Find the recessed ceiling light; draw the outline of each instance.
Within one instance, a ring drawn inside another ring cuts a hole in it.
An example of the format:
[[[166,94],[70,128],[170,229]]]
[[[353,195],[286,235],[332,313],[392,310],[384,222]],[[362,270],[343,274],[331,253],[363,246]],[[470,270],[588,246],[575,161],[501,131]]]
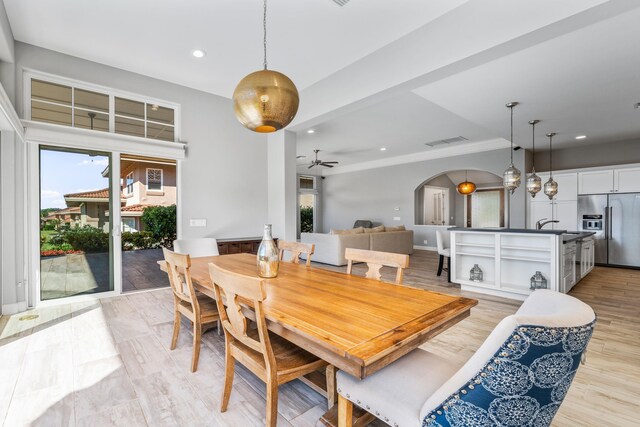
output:
[[[380,148],[380,151],[384,151],[388,150],[384,147]]]
[[[580,136],[576,136],[575,139],[579,140],[587,138],[586,137],[586,135],[578,135]]]
[[[207,53],[203,50],[199,49],[196,49],[192,51],[192,55],[197,58],[203,58],[206,54]]]
[[[309,134],[311,134],[315,133],[315,130],[314,129],[311,129],[307,130],[308,135]]]

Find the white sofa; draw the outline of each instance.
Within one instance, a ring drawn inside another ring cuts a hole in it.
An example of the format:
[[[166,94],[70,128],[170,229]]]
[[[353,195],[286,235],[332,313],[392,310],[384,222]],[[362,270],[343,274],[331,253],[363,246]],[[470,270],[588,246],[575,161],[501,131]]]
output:
[[[353,248],[407,254],[413,254],[413,230],[405,230],[403,231],[394,231],[369,233],[345,234],[305,233],[301,233],[301,243],[310,243],[315,245],[315,251],[312,257],[312,261],[339,266],[343,266],[347,264],[344,254],[346,248]]]

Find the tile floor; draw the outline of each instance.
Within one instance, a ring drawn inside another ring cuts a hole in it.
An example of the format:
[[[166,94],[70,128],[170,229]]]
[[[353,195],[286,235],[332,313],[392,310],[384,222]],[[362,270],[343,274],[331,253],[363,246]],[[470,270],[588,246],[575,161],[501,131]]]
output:
[[[226,414],[218,411],[223,379],[223,339],[213,330],[205,333],[198,372],[192,374],[189,369],[192,347],[190,330],[183,324],[177,349],[168,351],[172,328],[172,296],[167,288],[86,303],[68,304],[28,311],[39,316],[32,320],[19,320],[24,314],[0,317],[0,420],[7,426],[264,426],[265,388],[261,381],[238,366],[230,406]],[[636,426],[640,396],[640,304],[640,271],[597,267],[592,274],[575,287],[572,294],[592,305],[598,314],[598,323],[587,353],[587,364],[581,367],[552,426]],[[470,293],[464,294],[480,301],[471,316],[425,344],[424,348],[462,363],[475,351],[501,318],[514,312],[520,304],[516,301]],[[325,399],[298,381],[280,387],[279,426],[290,427],[314,426],[326,409]],[[453,294],[461,294],[459,287],[435,276],[436,259],[433,253],[417,251],[405,276],[405,284]],[[392,278],[394,272],[382,270],[385,277]],[[364,267],[356,266],[356,273]]]

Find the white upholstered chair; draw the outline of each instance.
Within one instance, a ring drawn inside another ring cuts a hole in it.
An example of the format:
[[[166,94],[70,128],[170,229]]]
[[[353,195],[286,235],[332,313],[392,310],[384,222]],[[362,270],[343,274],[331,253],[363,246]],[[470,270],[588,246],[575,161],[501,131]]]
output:
[[[360,381],[340,371],[337,375],[337,385],[339,396],[339,427],[351,427],[351,417],[347,416],[356,404],[394,427],[464,427],[472,425],[524,425],[549,426],[570,386],[592,334],[596,315],[588,305],[571,296],[548,290],[536,290],[527,299],[516,313],[503,319],[471,358],[460,368],[450,361],[424,350],[417,349],[378,372]]]
[[[180,239],[174,240],[174,252],[182,254],[188,254],[192,258],[211,256],[218,256],[219,252],[216,239],[214,238],[195,238],[191,239]]]
[[[443,266],[445,257],[447,260],[447,265],[446,270],[448,274],[448,279],[450,282],[450,231],[445,231],[437,230],[436,235],[437,251],[439,255],[439,262],[438,267],[437,276],[440,276],[444,268]]]

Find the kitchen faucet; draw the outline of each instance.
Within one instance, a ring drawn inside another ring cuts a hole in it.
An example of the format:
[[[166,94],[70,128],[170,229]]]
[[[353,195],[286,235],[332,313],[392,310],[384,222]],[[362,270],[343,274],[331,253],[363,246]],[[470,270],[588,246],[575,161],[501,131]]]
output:
[[[541,230],[546,224],[551,223],[559,223],[559,220],[547,220],[547,218],[542,218],[536,222],[536,228],[539,230]]]

